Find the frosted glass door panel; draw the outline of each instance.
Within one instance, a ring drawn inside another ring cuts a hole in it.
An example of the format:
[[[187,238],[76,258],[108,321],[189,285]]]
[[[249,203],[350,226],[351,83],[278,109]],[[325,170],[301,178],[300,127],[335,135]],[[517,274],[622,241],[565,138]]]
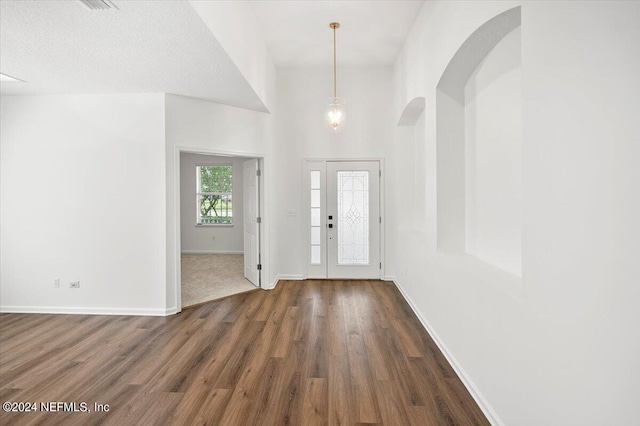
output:
[[[320,252],[321,246],[317,246],[313,245],[315,246],[311,246],[311,263],[314,264],[320,264],[321,262],[321,250]]]
[[[320,226],[320,221],[321,213],[320,208],[312,208],[311,211],[311,226],[313,227]]]
[[[369,171],[337,171],[337,193],[338,215],[337,219],[338,241],[338,265],[369,265]]]
[[[323,251],[326,252],[325,244],[323,241],[323,232],[322,221],[324,204],[323,195],[321,174],[321,170],[309,170],[309,198],[311,215],[309,225],[310,237],[309,254],[310,265],[319,266],[323,264]]]
[[[318,188],[317,190],[313,189],[311,191],[311,207],[314,208],[320,208],[321,206],[320,195],[320,191]]]
[[[379,190],[380,186],[379,161],[328,161],[326,174],[327,184],[326,204],[327,238],[327,278],[377,278],[381,277],[380,254],[380,221]]]
[[[320,227],[312,227],[311,230],[311,245],[321,245],[321,231]]]

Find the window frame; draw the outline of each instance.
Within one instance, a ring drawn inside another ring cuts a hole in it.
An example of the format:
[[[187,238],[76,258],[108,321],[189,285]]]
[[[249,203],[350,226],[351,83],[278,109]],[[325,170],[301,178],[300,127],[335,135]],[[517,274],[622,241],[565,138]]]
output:
[[[207,195],[226,194],[230,195],[231,201],[233,204],[233,187],[235,182],[234,173],[235,172],[233,163],[223,163],[197,163],[195,172],[196,176],[195,211],[196,216],[195,221],[195,227],[234,227],[233,206],[231,210],[232,214],[231,219],[231,223],[204,223],[200,222],[201,218],[200,209],[200,199],[201,195]],[[231,192],[225,192],[217,191],[211,192],[200,192],[201,187],[200,174],[200,167],[231,167]]]

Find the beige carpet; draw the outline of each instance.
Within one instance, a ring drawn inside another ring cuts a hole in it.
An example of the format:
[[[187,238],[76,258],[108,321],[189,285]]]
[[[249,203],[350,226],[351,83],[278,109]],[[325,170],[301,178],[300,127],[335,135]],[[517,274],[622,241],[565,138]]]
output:
[[[256,289],[254,285],[243,276],[244,270],[244,256],[240,254],[181,254],[182,278],[182,307],[189,306]]]

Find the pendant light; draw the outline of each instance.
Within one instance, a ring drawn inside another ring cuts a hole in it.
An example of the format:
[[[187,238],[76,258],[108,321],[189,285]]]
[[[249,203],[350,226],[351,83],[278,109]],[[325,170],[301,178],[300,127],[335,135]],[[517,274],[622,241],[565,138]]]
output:
[[[333,97],[329,100],[327,108],[325,112],[325,125],[334,133],[339,133],[344,127],[346,116],[346,109],[345,111],[346,101],[344,98],[338,98],[337,95],[336,58],[336,31],[340,26],[338,22],[333,22],[328,25],[333,29],[333,80],[334,86]]]

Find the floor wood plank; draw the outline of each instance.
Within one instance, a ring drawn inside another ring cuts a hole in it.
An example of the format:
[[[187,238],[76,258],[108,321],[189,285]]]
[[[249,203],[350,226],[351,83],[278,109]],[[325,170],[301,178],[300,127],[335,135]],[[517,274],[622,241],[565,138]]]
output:
[[[92,411],[94,403],[109,404],[109,412],[46,412],[12,413],[0,412],[0,424],[22,425],[39,424],[126,425],[149,424],[195,425],[354,425],[358,424],[401,425],[485,425],[489,423],[395,286],[378,280],[309,280],[305,281],[281,281],[275,290],[250,292],[185,309],[182,313],[169,317],[98,316],[17,314],[0,314],[0,402],[86,402]]]

